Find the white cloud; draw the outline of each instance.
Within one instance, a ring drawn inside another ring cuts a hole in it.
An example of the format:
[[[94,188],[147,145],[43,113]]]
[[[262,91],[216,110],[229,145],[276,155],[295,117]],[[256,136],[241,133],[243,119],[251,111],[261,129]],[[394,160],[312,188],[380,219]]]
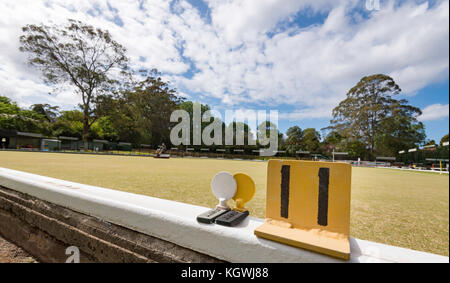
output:
[[[270,0],[237,0],[233,1],[215,0],[209,0],[208,3],[212,11],[211,14],[212,22],[215,28],[220,31],[222,36],[233,46],[238,45],[244,40],[249,41],[258,40],[257,36],[273,29],[277,23],[287,20],[302,8],[310,7],[315,11],[331,7],[338,1],[328,0],[308,0],[304,1],[292,0],[282,0],[278,1]]]
[[[433,104],[426,107],[422,110],[422,115],[417,118],[421,121],[429,121],[440,120],[444,118],[449,117],[449,104],[444,105],[440,104]]]
[[[332,108],[328,108],[327,106],[323,107],[309,108],[297,110],[290,112],[283,112],[279,114],[279,118],[282,119],[290,121],[300,121],[305,119],[318,118],[331,118],[331,116]]]
[[[186,88],[196,92],[207,93],[227,104],[239,104],[243,102],[259,102],[271,107],[284,103],[295,105],[300,109],[295,116],[308,117],[329,116],[333,107],[345,97],[345,93],[363,76],[378,73],[384,73],[392,76],[398,82],[405,92],[411,94],[431,83],[445,79],[448,71],[448,2],[444,1],[434,7],[428,7],[427,3],[418,6],[413,3],[407,3],[397,8],[392,4],[383,7],[381,11],[371,14],[369,19],[354,22],[355,15],[350,12],[352,5],[334,5],[323,25],[316,25],[305,28],[291,28],[272,37],[256,32],[254,25],[238,24],[225,25],[218,14],[223,13],[223,18],[240,22],[249,13],[252,17],[248,21],[253,22],[263,31],[269,30],[279,19],[279,17],[264,24],[253,17],[266,18],[268,12],[259,13],[258,8],[248,7],[240,1],[226,2],[226,9],[220,9],[221,1],[213,3],[212,25],[222,31],[217,37],[209,30],[190,30],[183,37],[192,37],[198,40],[187,40],[185,54],[197,65],[198,73],[191,79],[182,78],[177,81]],[[237,35],[230,42],[228,33]],[[327,112],[316,112],[315,108],[320,108]],[[236,40],[240,43],[239,48],[234,48]],[[256,10],[255,15],[251,13],[252,8]]]
[[[345,97],[345,93],[363,76],[378,73],[390,74],[406,93],[413,94],[424,86],[448,78],[449,60],[449,1],[439,1],[432,7],[426,2],[418,6],[413,0],[395,6],[393,1],[383,4],[380,11],[374,11],[367,17],[363,17],[355,7],[360,7],[362,1],[306,0],[207,0],[210,11],[210,22],[201,16],[198,10],[184,0],[174,2],[153,0],[143,2],[142,6],[136,1],[108,1],[104,0],[86,1],[39,1],[20,0],[0,2],[0,85],[4,86],[2,92],[23,104],[31,104],[38,100],[71,103],[79,101],[67,91],[63,96],[49,97],[47,87],[40,81],[38,72],[26,66],[25,54],[18,52],[20,27],[29,23],[63,22],[68,18],[78,19],[110,31],[115,39],[126,47],[135,68],[156,68],[190,99],[206,97],[219,99],[225,105],[253,104],[257,108],[265,107],[274,108],[281,104],[287,104],[299,109],[283,116],[288,119],[300,119],[329,117],[332,108]],[[329,13],[324,23],[301,28],[290,24],[300,11]]]

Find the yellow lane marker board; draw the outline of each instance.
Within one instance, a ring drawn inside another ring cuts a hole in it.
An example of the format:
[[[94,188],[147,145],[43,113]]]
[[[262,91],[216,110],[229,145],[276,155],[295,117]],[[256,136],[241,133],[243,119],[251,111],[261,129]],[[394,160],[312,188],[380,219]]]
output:
[[[256,236],[348,260],[350,256],[350,245],[349,241],[350,221],[351,165],[343,163],[271,160],[268,162],[267,177],[266,219],[263,225],[257,228],[254,232]]]

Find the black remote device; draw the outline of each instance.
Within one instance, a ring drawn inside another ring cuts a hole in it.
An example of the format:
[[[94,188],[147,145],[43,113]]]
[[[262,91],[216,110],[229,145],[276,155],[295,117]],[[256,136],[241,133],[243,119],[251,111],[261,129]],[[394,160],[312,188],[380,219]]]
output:
[[[243,221],[249,214],[249,211],[241,212],[235,210],[231,210],[216,218],[215,223],[220,225],[232,227],[237,225]]]
[[[229,211],[229,209],[217,208],[210,210],[197,216],[197,221],[201,223],[209,224],[213,223],[216,218],[224,214]]]

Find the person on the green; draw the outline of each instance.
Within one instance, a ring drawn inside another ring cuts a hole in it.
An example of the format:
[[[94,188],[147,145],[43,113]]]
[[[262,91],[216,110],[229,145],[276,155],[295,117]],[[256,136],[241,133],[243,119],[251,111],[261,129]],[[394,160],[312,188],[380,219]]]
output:
[[[166,151],[166,147],[165,143],[162,143],[161,147],[160,145],[156,152],[156,154],[158,157],[163,153]]]

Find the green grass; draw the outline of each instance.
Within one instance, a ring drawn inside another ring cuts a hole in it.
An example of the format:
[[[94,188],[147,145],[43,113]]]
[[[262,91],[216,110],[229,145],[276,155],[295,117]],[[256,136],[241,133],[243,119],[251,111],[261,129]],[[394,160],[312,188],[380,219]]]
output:
[[[247,206],[253,216],[264,218],[265,204],[266,162],[205,159],[190,159],[186,158],[158,159],[142,157],[85,155],[69,154],[13,152],[0,152],[0,166],[72,181],[183,202],[211,207],[215,205],[217,201],[210,192],[210,180],[218,171],[241,172],[249,174],[255,181],[257,189],[255,196]],[[352,177],[351,233],[352,237],[449,256],[449,176],[387,169],[360,168],[354,167]]]

